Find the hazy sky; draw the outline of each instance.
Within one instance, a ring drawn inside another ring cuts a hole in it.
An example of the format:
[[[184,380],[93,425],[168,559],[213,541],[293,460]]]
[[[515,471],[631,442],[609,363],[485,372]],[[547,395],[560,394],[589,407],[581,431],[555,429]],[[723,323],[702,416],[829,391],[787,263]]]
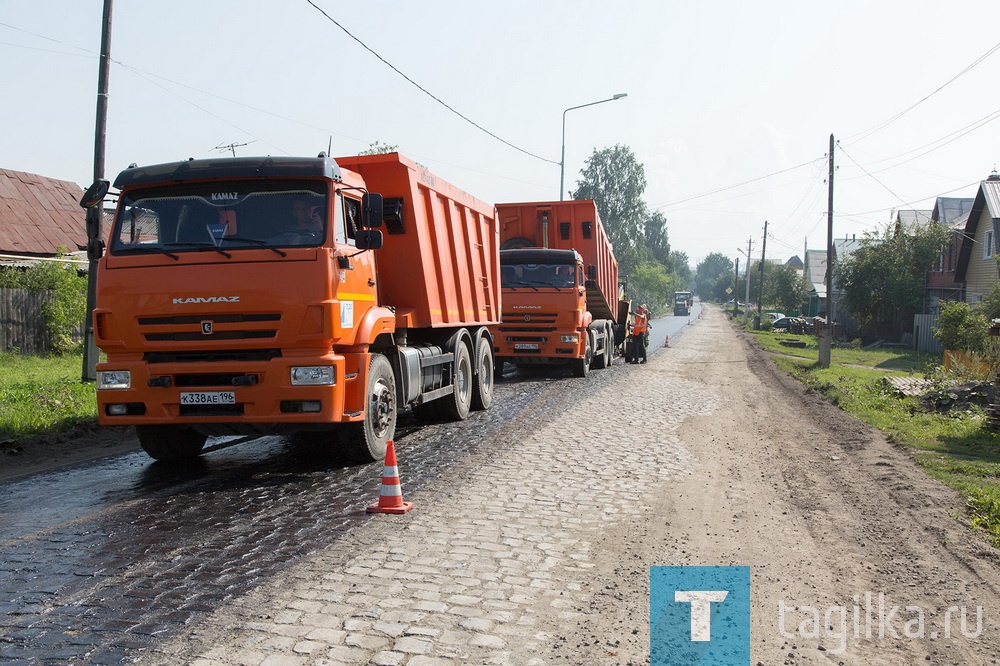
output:
[[[403,78],[305,0],[116,0],[113,17],[106,174],[111,179],[130,163],[148,164],[231,153],[215,147],[235,143],[237,155],[315,155],[332,141],[332,155],[355,154],[376,141],[392,144],[460,188],[489,203],[558,199],[563,110],[626,92],[627,98],[566,113],[565,189],[572,189],[593,149],[626,144],[646,168],[646,204],[665,213],[672,248],[688,253],[692,265],[713,251],[735,258],[752,235],[758,258],[764,220],[769,220],[768,257],[783,258],[826,245],[828,136],[836,135],[835,236],[860,235],[887,223],[897,208],[929,209],[937,196],[970,197],[998,163],[1000,85],[996,2],[962,1],[657,0],[610,2],[567,0],[313,2],[369,48],[445,104],[514,146],[510,147],[467,122]],[[0,167],[88,184],[91,180],[102,0],[0,0],[0,123]]]

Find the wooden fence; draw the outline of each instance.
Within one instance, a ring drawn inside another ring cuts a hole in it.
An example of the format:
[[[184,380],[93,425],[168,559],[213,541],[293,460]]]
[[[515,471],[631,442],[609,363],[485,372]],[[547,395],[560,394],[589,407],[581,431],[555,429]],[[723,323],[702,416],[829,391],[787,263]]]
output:
[[[51,351],[51,340],[42,315],[43,304],[51,297],[44,291],[0,288],[0,351],[17,351],[24,354],[41,354]],[[72,334],[73,340],[78,341],[83,339],[82,325],[75,328]]]

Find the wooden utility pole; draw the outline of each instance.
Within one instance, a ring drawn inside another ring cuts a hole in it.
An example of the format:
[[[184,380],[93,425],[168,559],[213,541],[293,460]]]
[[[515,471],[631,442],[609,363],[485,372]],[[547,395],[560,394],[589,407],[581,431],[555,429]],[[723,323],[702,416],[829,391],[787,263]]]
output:
[[[733,296],[734,302],[734,306],[733,317],[735,318],[738,314],[738,286],[739,264],[741,258],[737,257],[735,265],[734,273]]]
[[[834,331],[833,292],[833,260],[834,256],[833,241],[833,218],[834,156],[835,140],[831,133],[829,145],[828,205],[828,227],[826,273],[826,323],[821,327],[819,338],[818,362],[822,368],[829,368],[831,362],[832,342]]]
[[[97,274],[97,265],[102,252],[103,232],[103,202],[86,210],[86,219],[88,263],[87,307],[84,323],[84,349],[82,375],[82,381],[96,381],[96,365],[100,354],[94,341],[94,328],[92,314],[96,300]],[[104,178],[105,162],[106,134],[112,15],[112,0],[104,0],[101,51],[99,63],[99,72],[95,137],[94,172],[93,183]]]
[[[744,317],[744,326],[749,325],[749,309],[750,287],[750,281],[749,283],[753,240],[752,237],[748,240],[746,274],[745,280],[746,282],[745,292]]]
[[[764,266],[766,248],[767,230],[768,223],[765,219],[764,228],[764,232],[759,272],[758,300],[757,305],[757,312],[755,319],[754,328],[758,331],[760,328],[763,304]]]

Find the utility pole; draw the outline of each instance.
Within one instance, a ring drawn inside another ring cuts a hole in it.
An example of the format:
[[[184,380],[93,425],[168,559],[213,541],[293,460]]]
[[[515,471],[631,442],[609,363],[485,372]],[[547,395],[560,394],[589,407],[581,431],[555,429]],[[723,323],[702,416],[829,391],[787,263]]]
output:
[[[755,330],[759,330],[761,322],[761,312],[763,305],[763,300],[764,266],[766,248],[767,230],[768,223],[765,219],[764,228],[764,233],[762,247],[762,253],[760,262],[757,311],[754,326]]]
[[[84,323],[84,349],[82,375],[82,381],[96,381],[96,365],[100,354],[94,341],[94,328],[92,315],[96,301],[97,279],[97,265],[102,253],[103,233],[103,202],[86,210],[86,217],[88,265],[88,280],[86,313]],[[104,179],[105,163],[106,133],[112,16],[112,0],[104,0],[102,29],[101,52],[100,56],[95,134],[94,171],[94,182]]]
[[[750,287],[750,281],[749,283],[753,240],[752,237],[748,240],[747,257],[745,283],[746,281],[745,293],[744,316],[744,324],[746,327],[749,323],[749,309]]]
[[[737,257],[735,265],[734,276],[733,294],[734,302],[734,308],[733,317],[735,318],[738,314],[738,286],[739,264],[741,258]]]
[[[831,133],[829,147],[828,203],[828,224],[826,282],[826,322],[820,330],[819,341],[818,360],[821,368],[829,368],[831,363],[832,345],[832,339],[834,334],[832,274],[833,270],[833,224],[834,158],[835,139]]]

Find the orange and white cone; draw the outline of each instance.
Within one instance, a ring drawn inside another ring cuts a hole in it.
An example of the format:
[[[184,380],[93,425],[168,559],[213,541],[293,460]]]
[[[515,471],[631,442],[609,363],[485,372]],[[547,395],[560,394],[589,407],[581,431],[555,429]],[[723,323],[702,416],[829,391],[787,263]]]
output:
[[[667,335],[663,344],[664,349],[665,348],[669,348],[669,335]]]
[[[380,494],[378,502],[368,507],[366,512],[373,513],[404,514],[413,507],[413,503],[403,501],[393,440],[389,439],[387,443],[387,449],[384,464]]]

